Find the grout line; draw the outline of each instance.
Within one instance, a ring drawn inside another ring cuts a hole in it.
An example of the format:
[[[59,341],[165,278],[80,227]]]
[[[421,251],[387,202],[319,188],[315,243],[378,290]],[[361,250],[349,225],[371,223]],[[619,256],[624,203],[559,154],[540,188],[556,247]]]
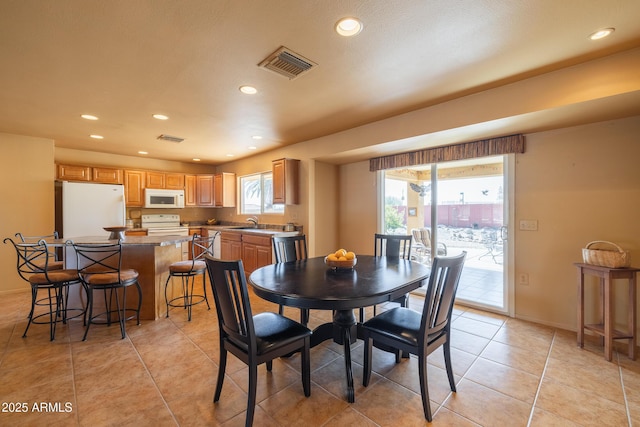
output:
[[[620,379],[624,401],[626,412],[629,427],[633,426],[632,425],[632,423],[630,411],[629,404],[623,378],[622,367],[620,364],[620,353],[617,351],[615,351],[618,367]]]
[[[556,336],[557,332],[554,330],[552,339],[551,344],[548,351],[547,356],[543,370],[542,374],[541,374],[539,383],[534,398],[531,408],[530,416],[527,423],[527,427],[531,426],[531,424],[535,410],[537,401],[540,393],[541,388],[546,372],[549,362],[551,352],[555,343]]]

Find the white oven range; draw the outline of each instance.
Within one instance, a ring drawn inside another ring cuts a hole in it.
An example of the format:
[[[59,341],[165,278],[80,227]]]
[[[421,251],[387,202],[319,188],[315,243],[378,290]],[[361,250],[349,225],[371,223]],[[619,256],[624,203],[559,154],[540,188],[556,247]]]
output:
[[[189,236],[189,230],[187,226],[180,226],[180,215],[174,214],[152,214],[150,215],[142,215],[141,227],[147,229],[147,235],[150,236]]]

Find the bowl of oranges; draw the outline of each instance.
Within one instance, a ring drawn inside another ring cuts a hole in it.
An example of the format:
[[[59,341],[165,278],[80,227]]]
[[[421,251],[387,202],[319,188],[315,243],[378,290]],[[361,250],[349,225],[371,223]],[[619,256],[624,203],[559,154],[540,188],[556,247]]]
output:
[[[353,269],[357,262],[357,258],[354,252],[345,250],[341,248],[335,252],[327,255],[324,260],[325,264],[330,267],[334,269]]]

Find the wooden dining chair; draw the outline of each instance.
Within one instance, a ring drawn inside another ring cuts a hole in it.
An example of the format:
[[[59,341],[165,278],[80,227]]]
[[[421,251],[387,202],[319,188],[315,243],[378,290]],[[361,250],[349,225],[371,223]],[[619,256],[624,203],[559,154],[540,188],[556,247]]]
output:
[[[412,235],[395,235],[381,234],[375,233],[375,239],[374,256],[398,257],[407,260],[411,260],[411,247]],[[406,307],[408,302],[408,296],[405,295],[391,302],[400,304],[402,307]],[[363,307],[360,311],[361,322],[364,322],[364,310]],[[374,304],[373,311],[374,316],[378,313]]]
[[[22,338],[26,337],[31,324],[50,324],[50,340],[54,341],[57,323],[61,322],[65,323],[70,318],[68,314],[72,311],[76,312],[75,317],[84,314],[84,308],[68,309],[67,305],[70,285],[80,283],[78,271],[73,269],[64,269],[57,265],[51,268],[52,264],[57,263],[50,248],[44,239],[37,242],[15,242],[10,238],[4,238],[4,244],[10,243],[14,246],[17,256],[17,271],[19,276],[31,285],[31,305],[27,324]],[[39,297],[39,291],[47,292],[46,297]],[[43,312],[42,307],[47,307]]]
[[[242,260],[230,261],[219,260],[208,255],[205,257],[216,308],[219,327],[219,340],[220,356],[216,388],[213,401],[217,402],[220,397],[224,380],[227,357],[229,351],[249,367],[249,381],[246,426],[252,426],[256,401],[257,366],[265,362],[267,370],[271,372],[273,359],[300,351],[303,389],[306,397],[310,396],[310,341],[311,331],[303,325],[277,313],[265,312],[253,315],[252,312]]]
[[[274,254],[276,263],[296,261],[299,260],[306,260],[308,256],[306,240],[306,235],[298,235],[294,236],[290,236],[272,237]],[[307,325],[309,320],[309,309],[301,309],[300,318],[302,324]],[[279,314],[284,314],[284,309],[283,305],[279,305]]]
[[[460,255],[449,257],[435,257],[424,302],[422,313],[403,307],[396,307],[372,318],[363,324],[364,360],[363,385],[367,386],[370,380],[372,367],[372,347],[375,343],[377,348],[395,352],[396,356],[396,363],[400,363],[400,351],[417,355],[419,360],[419,380],[425,417],[430,423],[432,419],[428,390],[427,369],[427,356],[442,345],[447,374],[451,390],[456,393],[455,383],[451,362],[450,335],[452,311],[458,285],[466,254],[463,251]]]

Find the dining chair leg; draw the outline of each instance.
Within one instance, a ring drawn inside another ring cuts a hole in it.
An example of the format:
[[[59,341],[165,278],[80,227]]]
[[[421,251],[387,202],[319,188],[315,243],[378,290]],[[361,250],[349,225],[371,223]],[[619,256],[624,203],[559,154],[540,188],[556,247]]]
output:
[[[266,364],[266,368],[269,373],[270,371],[271,373],[273,364],[272,360],[270,360],[265,363]]]
[[[224,344],[221,339],[220,346],[220,353],[217,379],[216,388],[213,401],[216,402],[219,400],[224,380],[227,358],[227,352],[224,348]]]
[[[306,397],[309,397],[311,393],[310,386],[310,358],[309,354],[310,350],[310,339],[308,336],[305,340],[304,348],[302,352],[301,359],[302,380],[304,393]]]
[[[368,337],[363,337],[364,343],[364,355],[363,378],[363,386],[368,386],[370,380],[372,367],[371,368],[372,358],[372,340]]]
[[[451,357],[450,344],[448,340],[443,344],[443,350],[446,369],[449,382],[451,391],[456,392],[455,380],[452,368]]]
[[[428,422],[432,422],[432,417],[429,399],[428,387],[427,370],[427,359],[426,355],[421,354],[419,357],[419,378],[421,393],[424,415]]]
[[[257,367],[256,363],[250,360],[249,367],[249,387],[248,394],[247,411],[245,425],[248,427],[252,426],[253,422],[256,400],[257,376]]]

